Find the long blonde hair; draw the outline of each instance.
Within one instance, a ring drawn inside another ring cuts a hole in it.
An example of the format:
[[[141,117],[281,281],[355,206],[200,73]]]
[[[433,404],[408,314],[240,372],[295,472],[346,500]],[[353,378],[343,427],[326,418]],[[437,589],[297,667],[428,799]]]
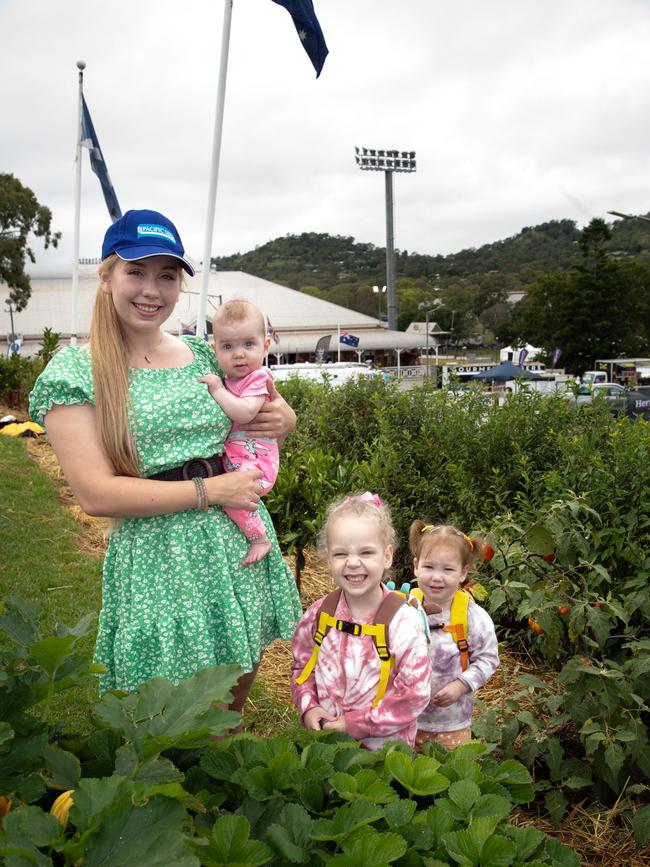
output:
[[[96,404],[96,422],[100,442],[117,475],[139,477],[140,471],[129,412],[129,370],[128,349],[123,330],[110,293],[105,291],[102,282],[110,277],[118,259],[117,255],[111,254],[99,267],[100,284],[94,302],[89,334],[89,348],[91,353],[93,382]]]

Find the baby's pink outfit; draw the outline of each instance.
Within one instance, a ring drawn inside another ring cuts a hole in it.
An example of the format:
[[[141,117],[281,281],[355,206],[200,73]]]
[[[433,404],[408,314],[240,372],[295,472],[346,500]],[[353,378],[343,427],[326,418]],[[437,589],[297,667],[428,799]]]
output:
[[[344,714],[347,733],[371,749],[378,749],[388,740],[402,740],[413,747],[417,728],[417,719],[429,702],[431,677],[428,649],[421,614],[405,603],[396,613],[389,626],[389,650],[395,661],[384,697],[376,707],[371,707],[377,693],[380,675],[380,661],[372,637],[368,635],[353,635],[330,628],[323,640],[315,668],[305,683],[297,686],[296,681],[311,656],[314,646],[314,632],[321,599],[311,605],[300,620],[292,640],[293,665],[292,674],[292,690],[293,702],[302,718],[311,708],[318,706],[336,718]],[[342,592],[335,614],[341,620],[350,621],[354,619]],[[382,585],[382,599],[390,592]],[[374,614],[362,622],[373,623]]]
[[[276,439],[252,439],[233,422],[230,433],[224,444],[224,467],[227,472],[255,469],[261,470],[264,476],[259,480],[264,486],[264,495],[272,488],[279,470],[279,451]],[[269,388],[273,380],[272,372],[265,366],[241,379],[224,378],[225,385],[229,392],[238,397],[264,396],[266,400],[270,400]],[[243,532],[248,540],[265,537],[267,531],[257,510],[236,509],[224,506],[223,510]]]

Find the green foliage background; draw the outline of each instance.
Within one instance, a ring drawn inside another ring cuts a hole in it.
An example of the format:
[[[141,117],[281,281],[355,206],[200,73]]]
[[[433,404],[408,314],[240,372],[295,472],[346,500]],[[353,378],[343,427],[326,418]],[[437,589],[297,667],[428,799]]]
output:
[[[404,330],[409,323],[422,318],[417,306],[422,300],[434,298],[443,302],[436,310],[436,319],[443,329],[450,330],[453,322],[454,339],[461,341],[485,327],[495,332],[507,318],[506,293],[513,291],[527,291],[543,276],[552,272],[564,273],[581,263],[582,256],[578,243],[581,234],[574,221],[561,219],[525,228],[512,237],[445,256],[410,252],[406,250],[396,251],[396,262],[399,328]],[[385,284],[385,248],[358,242],[352,237],[319,233],[304,233],[275,239],[250,251],[214,259],[219,270],[241,270],[376,317],[382,301],[372,291],[372,286]],[[631,262],[650,266],[650,234],[645,223],[633,221],[614,221],[606,249],[611,258],[621,264]],[[511,334],[506,333],[503,342],[509,342]]]

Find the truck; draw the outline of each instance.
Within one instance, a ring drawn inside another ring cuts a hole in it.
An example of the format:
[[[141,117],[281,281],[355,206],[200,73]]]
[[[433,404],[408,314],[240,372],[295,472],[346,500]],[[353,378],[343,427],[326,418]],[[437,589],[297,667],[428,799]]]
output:
[[[588,385],[605,382],[616,383],[634,388],[650,378],[650,358],[635,358],[625,357],[612,359],[597,359],[594,364],[594,368],[590,371],[585,371],[581,377],[582,383]]]

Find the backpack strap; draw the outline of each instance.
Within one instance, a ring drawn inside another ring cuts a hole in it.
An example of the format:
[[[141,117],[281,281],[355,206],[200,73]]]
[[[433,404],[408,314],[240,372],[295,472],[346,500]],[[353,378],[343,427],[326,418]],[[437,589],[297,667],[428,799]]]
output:
[[[455,593],[452,602],[450,613],[450,624],[443,627],[444,631],[450,632],[452,634],[460,652],[462,670],[465,671],[469,664],[469,648],[467,639],[468,631],[468,607],[471,596],[466,590],[458,589]]]
[[[308,678],[312,672],[316,664],[322,642],[329,628],[336,627],[337,621],[334,617],[342,591],[339,587],[325,596],[322,601],[316,617],[316,628],[314,634],[314,647],[310,658],[301,673],[297,676],[296,681],[297,685],[302,685]]]
[[[376,630],[373,637],[378,655],[380,659],[380,677],[376,695],[371,707],[376,707],[384,697],[390,675],[390,671],[395,665],[395,660],[389,649],[389,626],[396,613],[404,603],[403,596],[391,591],[384,599],[376,613],[373,626]]]

